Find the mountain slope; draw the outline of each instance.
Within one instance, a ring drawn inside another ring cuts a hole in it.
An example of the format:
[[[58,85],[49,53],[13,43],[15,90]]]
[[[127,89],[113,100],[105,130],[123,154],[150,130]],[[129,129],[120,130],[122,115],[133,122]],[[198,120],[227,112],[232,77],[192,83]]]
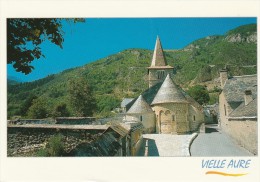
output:
[[[97,103],[96,115],[103,116],[108,115],[113,108],[118,107],[123,97],[135,97],[148,88],[147,77],[147,68],[150,64],[152,56],[152,51],[140,49],[129,49],[118,53],[84,66],[67,70],[59,74],[49,76],[45,78],[32,82],[15,84],[8,84],[8,116],[21,115],[26,115],[27,110],[31,106],[33,99],[40,99],[45,100],[49,110],[50,116],[53,110],[60,104],[65,103],[71,115],[73,115],[72,110],[68,101],[68,93],[67,82],[72,78],[85,77],[92,87]],[[225,66],[229,68],[231,75],[256,74],[256,41],[256,25],[250,25],[242,26],[228,32],[222,36],[211,36],[201,39],[195,41],[181,50],[169,50],[164,52],[169,65],[175,66],[175,74],[174,79],[176,83],[185,88],[193,84],[199,84],[213,80],[218,77],[218,71]]]

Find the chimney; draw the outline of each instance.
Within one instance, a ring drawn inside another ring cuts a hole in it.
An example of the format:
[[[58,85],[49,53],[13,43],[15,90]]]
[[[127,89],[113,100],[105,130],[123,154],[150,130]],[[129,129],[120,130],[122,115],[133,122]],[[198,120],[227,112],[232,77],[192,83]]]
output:
[[[250,90],[246,90],[245,93],[244,97],[245,105],[247,105],[253,100],[252,95],[252,91]]]
[[[220,74],[221,88],[223,88],[227,79],[228,79],[228,73],[227,69],[222,69],[221,71],[220,69]]]

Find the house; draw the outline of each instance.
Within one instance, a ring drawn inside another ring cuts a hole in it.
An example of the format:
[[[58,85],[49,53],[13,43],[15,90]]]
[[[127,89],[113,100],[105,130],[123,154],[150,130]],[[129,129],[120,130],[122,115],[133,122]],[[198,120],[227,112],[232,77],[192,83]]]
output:
[[[220,76],[222,91],[219,97],[220,126],[222,130],[234,139],[242,146],[252,153],[256,155],[257,153],[257,91],[257,75],[248,75],[228,77],[228,71],[225,69],[220,71]]]

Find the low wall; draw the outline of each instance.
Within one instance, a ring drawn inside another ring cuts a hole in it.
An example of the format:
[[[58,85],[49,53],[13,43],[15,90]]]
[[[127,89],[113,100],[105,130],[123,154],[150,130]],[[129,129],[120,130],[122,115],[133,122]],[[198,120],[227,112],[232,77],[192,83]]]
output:
[[[68,152],[70,151],[78,145],[82,143],[90,142],[98,138],[109,126],[101,125],[49,125],[51,124],[45,125],[38,124],[36,125],[8,125],[8,134],[7,139],[8,151],[7,149],[8,156],[26,156],[27,153],[32,153],[42,148],[46,145],[49,138],[55,135],[59,134],[62,136],[65,147],[65,151]]]
[[[54,120],[48,119],[18,119],[14,120],[9,120],[6,122],[10,125],[18,125],[33,124],[54,124],[55,122]]]
[[[73,125],[90,124],[92,124],[96,122],[96,118],[92,117],[58,117],[54,120],[56,120],[56,124],[60,124]]]

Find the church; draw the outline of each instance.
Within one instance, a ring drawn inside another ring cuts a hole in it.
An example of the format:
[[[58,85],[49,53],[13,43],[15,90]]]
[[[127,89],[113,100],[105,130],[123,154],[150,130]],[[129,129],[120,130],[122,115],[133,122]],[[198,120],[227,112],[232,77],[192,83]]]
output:
[[[157,37],[152,59],[150,67],[148,67],[148,82],[149,88],[145,91],[137,98],[133,99],[127,106],[128,109],[125,116],[124,121],[127,122],[139,122],[143,124],[144,128],[144,133],[171,134],[184,134],[191,133],[198,130],[200,126],[204,121],[203,107],[187,94],[186,92],[176,85],[172,79],[173,75],[173,71],[174,67],[167,64],[160,39],[161,38]]]

